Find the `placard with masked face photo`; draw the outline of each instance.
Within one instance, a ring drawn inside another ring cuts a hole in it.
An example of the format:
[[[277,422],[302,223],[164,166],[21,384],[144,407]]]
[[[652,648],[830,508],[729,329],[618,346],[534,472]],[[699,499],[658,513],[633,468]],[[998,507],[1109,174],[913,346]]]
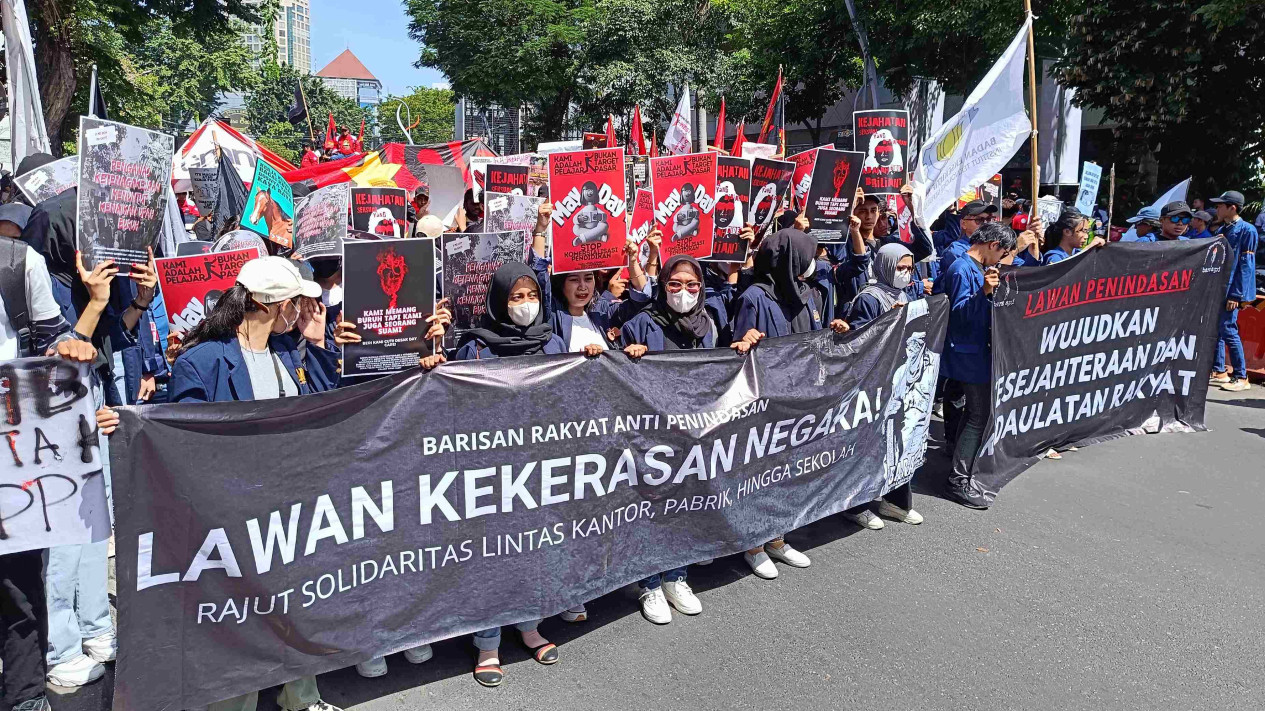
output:
[[[773,221],[781,204],[787,198],[796,165],[794,162],[765,158],[756,158],[753,162],[751,177],[748,223],[758,232],[769,226]]]
[[[854,112],[853,117],[854,150],[865,154],[860,185],[866,194],[896,194],[908,180],[908,150],[909,116],[907,110],[868,110]]]
[[[739,235],[746,224],[750,208],[752,163],[749,159],[718,155],[716,198],[716,204],[714,212],[715,238],[709,261],[742,263],[746,261],[750,242]]]

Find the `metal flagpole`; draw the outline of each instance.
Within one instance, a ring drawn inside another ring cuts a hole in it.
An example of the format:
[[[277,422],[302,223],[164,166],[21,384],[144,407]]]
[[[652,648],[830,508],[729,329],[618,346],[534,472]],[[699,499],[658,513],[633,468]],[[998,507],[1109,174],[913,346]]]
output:
[[[309,129],[309,137],[312,142],[315,142],[313,126],[311,122],[310,112],[306,103],[305,93],[302,86],[302,80],[301,77],[297,78],[301,99],[302,99]]]
[[[1031,158],[1032,205],[1034,215],[1039,194],[1039,176],[1038,135],[1035,59],[1034,36],[1034,23],[1030,23],[1027,41],[1029,89],[1029,97],[1031,108],[1031,134],[1030,138]],[[1028,18],[1032,19],[1031,0],[1024,0],[1025,12]]]

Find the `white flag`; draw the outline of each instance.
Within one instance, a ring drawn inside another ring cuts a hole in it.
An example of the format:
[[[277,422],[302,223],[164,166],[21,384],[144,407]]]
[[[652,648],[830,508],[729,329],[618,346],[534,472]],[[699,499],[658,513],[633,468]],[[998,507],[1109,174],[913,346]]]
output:
[[[11,127],[11,169],[15,170],[22,159],[32,153],[50,153],[50,142],[45,124],[37,80],[28,21],[24,0],[1,0],[0,13],[2,17],[8,77],[8,97]]]
[[[968,189],[973,189],[999,172],[1031,135],[1031,123],[1024,106],[1023,85],[1025,58],[1024,48],[1031,23],[1030,15],[999,60],[968,97],[959,113],[946,121],[923,145],[913,178],[917,218],[925,226]]]
[[[679,101],[674,115],[664,137],[664,146],[669,153],[676,155],[692,153],[692,135],[691,106],[688,85],[686,85]]]

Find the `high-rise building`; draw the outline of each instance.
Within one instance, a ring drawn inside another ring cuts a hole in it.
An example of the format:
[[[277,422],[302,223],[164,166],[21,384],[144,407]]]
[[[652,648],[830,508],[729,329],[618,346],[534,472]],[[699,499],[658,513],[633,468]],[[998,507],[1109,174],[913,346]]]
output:
[[[343,97],[355,101],[362,107],[373,107],[380,103],[381,99],[382,84],[349,49],[346,49],[315,74],[333,91]]]
[[[311,52],[310,41],[311,33],[309,0],[280,0],[273,27],[273,37],[277,46],[277,61],[282,64],[288,64],[304,74],[311,73]],[[251,25],[244,36],[244,40],[250,50],[256,54],[263,52],[264,46],[265,30],[256,25]],[[259,5],[262,0],[246,0],[247,5]]]

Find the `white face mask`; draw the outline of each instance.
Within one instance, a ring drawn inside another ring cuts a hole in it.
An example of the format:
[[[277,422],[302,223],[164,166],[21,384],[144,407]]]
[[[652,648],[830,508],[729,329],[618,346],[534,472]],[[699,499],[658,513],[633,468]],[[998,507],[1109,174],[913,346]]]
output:
[[[691,293],[683,288],[681,291],[675,293],[667,292],[667,303],[670,308],[678,313],[687,313],[695,307],[698,301],[699,293]]]
[[[902,290],[909,286],[912,280],[910,273],[901,272],[897,272],[893,280],[893,286]]]
[[[801,276],[801,278],[806,280],[813,277],[816,271],[816,259],[810,261],[805,271]]]
[[[531,301],[520,304],[508,306],[508,314],[512,322],[522,327],[530,326],[535,320],[539,312],[540,305],[538,301]]]

